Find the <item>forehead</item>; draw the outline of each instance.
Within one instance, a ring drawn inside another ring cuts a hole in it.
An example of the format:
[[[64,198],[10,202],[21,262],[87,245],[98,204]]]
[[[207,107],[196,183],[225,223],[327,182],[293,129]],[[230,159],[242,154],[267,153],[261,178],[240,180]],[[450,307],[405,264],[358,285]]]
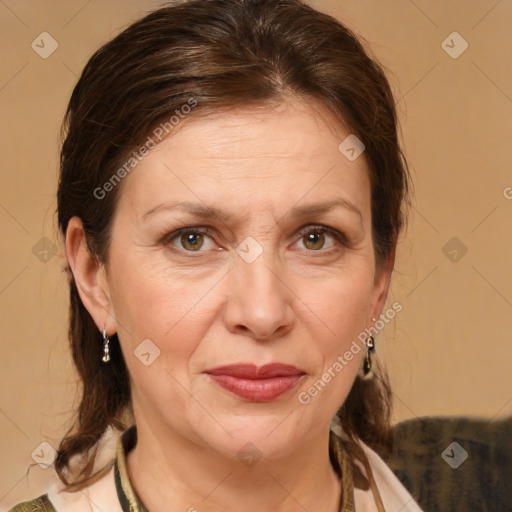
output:
[[[336,153],[340,139],[347,131],[324,106],[317,102],[295,99],[286,101],[276,106],[260,106],[236,109],[195,119],[192,117],[188,123],[185,117],[183,128],[179,127],[177,133],[164,141],[160,148],[179,149],[195,159],[227,159],[253,160],[262,158],[277,159],[307,159],[315,156]]]
[[[350,133],[327,109],[315,102],[288,101],[276,107],[239,109],[215,115],[186,118],[174,133],[154,148],[141,160],[123,183],[122,201],[128,199],[134,211],[141,215],[155,203],[178,199],[199,201],[209,204],[216,201],[226,202],[246,208],[257,200],[262,208],[280,203],[287,204],[308,195],[317,199],[328,194],[331,200],[339,193],[350,196],[352,201],[362,203],[359,207],[364,208],[369,195],[369,177],[364,155],[353,161],[348,160],[339,149],[339,145]]]

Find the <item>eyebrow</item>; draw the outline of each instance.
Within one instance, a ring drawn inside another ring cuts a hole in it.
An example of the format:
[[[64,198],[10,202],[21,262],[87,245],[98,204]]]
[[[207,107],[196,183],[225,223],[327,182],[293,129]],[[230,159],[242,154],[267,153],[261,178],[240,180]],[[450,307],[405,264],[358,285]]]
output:
[[[177,210],[185,212],[205,219],[216,218],[222,221],[226,221],[230,214],[224,210],[211,207],[204,204],[180,201],[167,201],[152,208],[143,214],[141,218],[145,221],[156,213],[162,211]],[[357,215],[362,223],[362,214],[359,208],[350,201],[341,197],[326,202],[292,207],[283,217],[289,216],[297,218],[303,218],[315,214],[321,214],[329,211],[336,207],[341,207],[346,209]]]

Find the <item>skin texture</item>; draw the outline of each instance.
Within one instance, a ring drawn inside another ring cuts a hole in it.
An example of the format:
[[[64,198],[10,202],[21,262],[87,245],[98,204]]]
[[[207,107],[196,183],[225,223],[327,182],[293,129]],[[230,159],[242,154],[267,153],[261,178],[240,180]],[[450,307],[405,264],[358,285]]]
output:
[[[107,266],[96,263],[86,250],[80,219],[72,218],[67,231],[66,251],[82,300],[101,331],[105,326],[109,335],[117,332],[129,371],[139,443],[128,456],[128,469],[134,488],[151,512],[175,510],[264,511],[337,510],[341,487],[327,455],[329,422],[348,394],[365,352],[361,350],[307,406],[298,401],[299,392],[309,389],[381,312],[386,299],[393,262],[389,261],[377,275],[372,241],[369,174],[364,154],[351,163],[337,148],[348,134],[321,105],[292,98],[276,107],[242,109],[209,117],[183,121],[174,134],[151,151],[123,181],[115,217]],[[241,399],[218,386],[204,371],[217,366],[236,363],[266,364],[272,362],[291,364],[306,372],[294,389],[269,402],[257,403]],[[171,203],[184,201],[225,210],[224,217],[202,218],[173,208]],[[341,199],[350,204],[299,218],[291,213],[292,208]],[[148,367],[134,356],[134,350],[148,338],[161,352]],[[250,236],[263,252],[250,264],[235,249]],[[243,464],[236,455],[244,448],[262,457],[251,468]],[[177,229],[210,226],[210,234],[172,236]],[[327,232],[314,236],[317,224],[342,232],[346,245]]]

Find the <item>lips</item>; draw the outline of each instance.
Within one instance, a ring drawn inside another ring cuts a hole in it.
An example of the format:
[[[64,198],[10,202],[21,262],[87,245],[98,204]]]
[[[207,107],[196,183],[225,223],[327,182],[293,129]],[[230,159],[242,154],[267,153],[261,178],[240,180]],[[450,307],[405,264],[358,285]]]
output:
[[[234,377],[245,379],[265,379],[283,376],[303,375],[305,372],[293,366],[279,363],[272,363],[259,367],[249,364],[231,365],[219,367],[206,371],[206,373],[213,375],[228,375]]]
[[[259,367],[255,365],[247,364],[230,365],[213,368],[205,371],[215,383],[228,391],[247,401],[258,402],[267,402],[275,399],[282,395],[296,386],[305,372],[295,366],[278,363],[273,363]]]

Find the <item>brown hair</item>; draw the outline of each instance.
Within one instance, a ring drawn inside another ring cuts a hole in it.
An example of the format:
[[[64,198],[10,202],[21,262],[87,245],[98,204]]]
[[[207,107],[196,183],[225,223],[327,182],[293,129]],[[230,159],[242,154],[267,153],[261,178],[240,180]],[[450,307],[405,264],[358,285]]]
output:
[[[289,95],[315,99],[325,106],[364,143],[371,182],[372,230],[377,266],[382,265],[393,250],[402,225],[408,188],[407,165],[400,148],[394,98],[382,69],[366,52],[354,34],[332,17],[317,11],[298,0],[186,0],[156,10],[130,26],[96,52],[88,62],[72,94],[64,122],[58,200],[58,219],[60,229],[64,235],[70,218],[76,216],[82,220],[90,253],[99,261],[106,264],[113,217],[122,182],[100,197],[94,192],[105,185],[146,141],[155,126],[179,111],[183,105],[195,103],[189,118],[203,114],[214,114],[230,108],[278,103]],[[61,441],[54,467],[69,491],[82,489],[102,476],[107,468],[93,472],[98,443],[109,427],[121,430],[127,427],[122,416],[131,410],[131,399],[127,369],[115,334],[111,340],[111,363],[101,364],[101,335],[81,301],[68,266],[70,293],[70,318],[69,335],[72,354],[83,388],[76,423]],[[338,413],[351,455],[364,463],[366,459],[357,439],[362,440],[384,456],[391,449],[390,412],[391,395],[385,371],[378,371],[372,380],[357,378],[348,397]],[[86,462],[72,482],[66,475],[72,455],[81,455]]]

